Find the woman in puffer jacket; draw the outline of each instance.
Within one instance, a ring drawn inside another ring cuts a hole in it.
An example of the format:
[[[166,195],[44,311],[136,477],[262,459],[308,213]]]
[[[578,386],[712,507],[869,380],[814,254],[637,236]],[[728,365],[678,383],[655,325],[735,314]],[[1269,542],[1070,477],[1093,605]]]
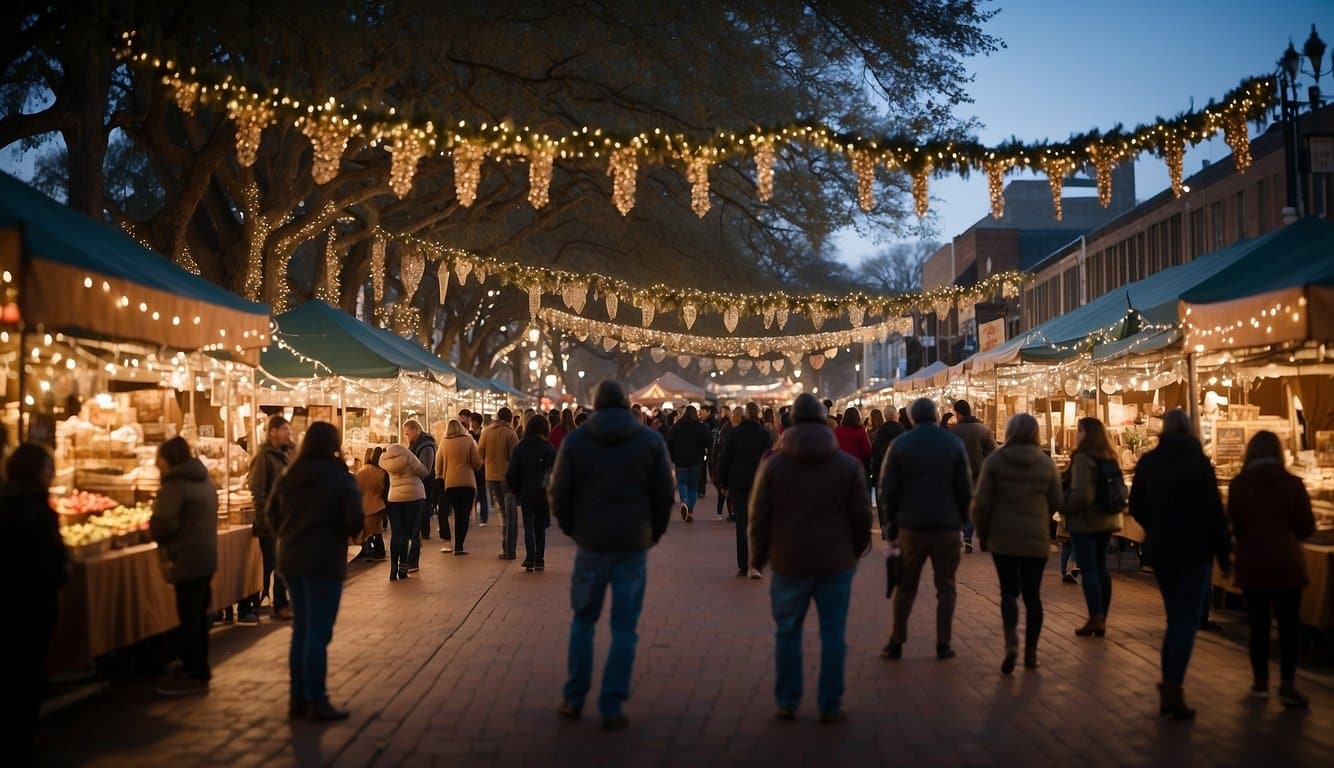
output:
[[[423,504],[426,497],[424,479],[432,473],[405,445],[393,444],[386,449],[380,460],[380,467],[388,472],[390,483],[386,510],[388,514],[391,532],[389,580],[407,580],[409,572],[409,560],[412,532],[418,528]]]

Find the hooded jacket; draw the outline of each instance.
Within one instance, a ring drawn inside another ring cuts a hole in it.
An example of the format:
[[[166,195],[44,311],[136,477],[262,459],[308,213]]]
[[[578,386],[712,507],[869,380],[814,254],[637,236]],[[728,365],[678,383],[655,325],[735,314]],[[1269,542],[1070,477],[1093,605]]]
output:
[[[265,440],[258,453],[251,460],[248,484],[254,503],[255,513],[251,531],[255,537],[273,538],[275,534],[267,518],[268,497],[288,467],[290,460],[289,448],[276,446]]]
[[[1101,476],[1098,461],[1086,453],[1076,452],[1071,460],[1069,472],[1070,482],[1061,507],[1066,529],[1071,533],[1108,533],[1119,531],[1123,525],[1120,511],[1108,514],[1095,505],[1097,486]]]
[[[1129,499],[1129,512],[1146,531],[1145,560],[1155,567],[1199,566],[1215,559],[1224,568],[1228,567],[1230,544],[1224,512],[1213,467],[1205,455],[1199,442],[1189,435],[1171,433],[1160,437],[1159,445],[1139,459]]]
[[[425,498],[425,488],[423,480],[429,476],[430,472],[407,447],[400,444],[392,444],[381,455],[380,466],[389,474],[390,482],[388,502],[408,502]]]
[[[547,506],[546,489],[543,484],[544,477],[553,470],[557,451],[549,441],[539,436],[530,436],[521,440],[510,457],[506,479],[512,493],[516,495],[524,509],[525,513],[541,510],[545,511]]]
[[[276,489],[276,497],[271,508],[271,517],[277,537],[278,570],[285,578],[304,577],[342,580],[346,574],[348,540],[363,530],[361,494],[355,480],[340,460],[307,459],[295,461]]]
[[[681,467],[698,467],[704,465],[712,440],[712,435],[707,425],[698,419],[683,417],[671,428],[667,440],[669,451],[674,464]]]
[[[1236,542],[1235,560],[1236,582],[1241,589],[1300,589],[1308,584],[1301,542],[1315,532],[1315,522],[1309,496],[1301,479],[1287,472],[1279,462],[1252,462],[1230,483],[1227,507]]]
[[[749,534],[751,566],[760,570],[769,562],[776,573],[792,578],[820,578],[852,569],[871,542],[871,516],[865,469],[858,460],[841,450],[833,432],[822,423],[799,423],[785,430],[779,441],[777,452],[761,464],[749,499]]]
[[[991,454],[983,463],[972,503],[972,514],[983,550],[1002,555],[1046,559],[1050,550],[1050,520],[1062,502],[1061,480],[1054,462],[1035,444],[1007,444]]]
[[[628,409],[610,408],[596,411],[583,426],[566,436],[557,455],[548,492],[549,508],[562,530],[584,548],[600,552],[636,552],[648,549],[665,534],[675,494],[670,457],[662,437],[640,423]]]
[[[211,578],[217,569],[217,549],[218,507],[217,490],[209,479],[207,469],[198,458],[192,458],[164,472],[149,524],[150,531],[158,546],[159,561],[165,580],[172,584]]]
[[[495,421],[482,431],[479,441],[479,446],[485,469],[485,481],[490,482],[504,481],[508,467],[509,458],[519,441],[518,435],[509,424]]]
[[[897,528],[917,529],[958,530],[968,522],[973,483],[965,447],[958,437],[933,422],[918,425],[892,442],[880,472],[878,500],[883,536],[897,538]]]
[[[476,489],[476,471],[483,467],[483,461],[476,441],[469,434],[465,433],[451,437],[445,437],[441,449],[437,452],[435,471],[436,477],[442,479],[444,488],[466,487]]]

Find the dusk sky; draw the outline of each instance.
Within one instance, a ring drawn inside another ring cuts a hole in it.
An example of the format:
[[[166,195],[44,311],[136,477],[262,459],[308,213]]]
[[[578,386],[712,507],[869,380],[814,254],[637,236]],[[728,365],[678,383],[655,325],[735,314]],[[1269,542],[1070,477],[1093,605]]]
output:
[[[967,63],[976,77],[969,91],[976,102],[960,107],[959,116],[976,116],[985,124],[978,137],[989,146],[1013,136],[1025,141],[1058,140],[1093,128],[1108,129],[1121,122],[1128,128],[1187,110],[1193,97],[1197,107],[1219,98],[1246,77],[1272,72],[1290,37],[1300,51],[1314,23],[1331,50],[1323,59],[1327,73],[1334,48],[1334,2],[1327,0],[1141,0],[1050,2],[1006,0],[991,5],[1000,10],[986,30],[1005,41],[1006,49]],[[986,177],[975,173],[967,181],[951,176],[931,180],[932,209],[939,217],[939,240],[948,241],[989,212]],[[1168,174],[1160,158],[1145,156],[1136,166],[1137,198],[1145,199],[1168,187]],[[848,234],[838,240],[841,258],[852,265],[885,246]],[[1186,153],[1185,175],[1198,171],[1203,160],[1217,161],[1230,153],[1220,138]],[[1327,74],[1320,80],[1326,95],[1334,97],[1334,78]]]

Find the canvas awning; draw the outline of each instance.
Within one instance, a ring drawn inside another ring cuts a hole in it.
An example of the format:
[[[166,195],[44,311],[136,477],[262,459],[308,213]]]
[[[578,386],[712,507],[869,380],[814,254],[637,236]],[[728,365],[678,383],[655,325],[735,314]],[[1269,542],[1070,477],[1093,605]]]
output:
[[[897,380],[894,384],[894,390],[899,392],[919,390],[935,385],[934,381],[937,376],[947,376],[949,366],[941,361],[935,361],[927,366],[907,376]]]
[[[411,343],[400,339],[402,345],[386,337],[399,338],[387,332],[373,327],[319,300],[312,300],[276,317],[275,344],[263,353],[262,368],[276,378],[307,378],[336,375],[352,378],[393,378],[403,373],[425,373],[432,370],[423,358],[427,353],[423,349],[420,356],[403,347]]]
[[[0,172],[0,265],[18,292],[17,304],[26,325],[76,335],[146,343],[184,350],[225,350],[246,361],[257,362],[259,350],[269,343],[270,310],[267,305],[249,301],[183,269],[104,222],[79,213],[10,176]]]
[[[646,386],[629,394],[630,401],[650,405],[658,405],[664,402],[676,400],[702,400],[706,398],[708,393],[705,389],[686,381],[676,374],[671,372],[667,372]]]
[[[1230,266],[1182,293],[1179,308],[1187,349],[1198,351],[1255,347],[1287,342],[1334,341],[1334,224],[1310,216],[1257,240],[1264,241]]]

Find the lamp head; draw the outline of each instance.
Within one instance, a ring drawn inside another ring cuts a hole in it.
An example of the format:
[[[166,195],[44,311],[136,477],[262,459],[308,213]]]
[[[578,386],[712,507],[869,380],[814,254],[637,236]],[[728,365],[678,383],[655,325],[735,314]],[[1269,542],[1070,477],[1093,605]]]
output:
[[[1287,77],[1289,82],[1295,82],[1299,73],[1300,61],[1300,56],[1294,46],[1290,38],[1289,46],[1283,53],[1279,63],[1283,72]]]
[[[1324,42],[1318,35],[1314,24],[1312,24],[1311,34],[1304,45],[1303,51],[1310,63],[1312,68],[1312,73],[1317,82],[1320,76],[1324,53],[1327,47]]]

